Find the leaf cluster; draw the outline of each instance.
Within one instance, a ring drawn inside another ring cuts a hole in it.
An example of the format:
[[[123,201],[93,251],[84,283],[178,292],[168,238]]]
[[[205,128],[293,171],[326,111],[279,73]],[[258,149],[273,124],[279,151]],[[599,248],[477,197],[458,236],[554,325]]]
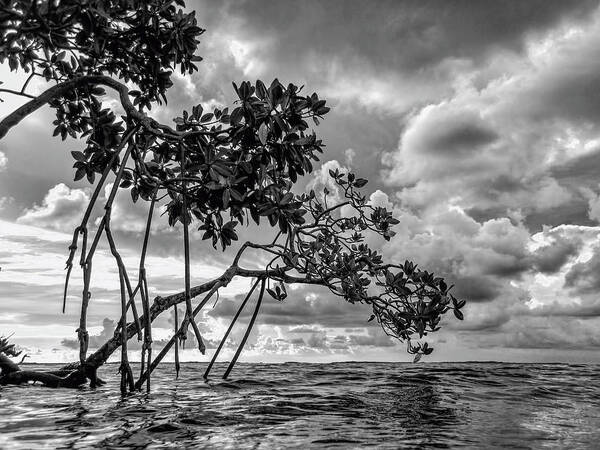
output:
[[[304,212],[298,208],[302,202],[292,194],[291,189],[298,177],[312,171],[314,162],[319,160],[318,155],[323,152],[323,144],[309,128],[308,120],[317,121],[330,110],[317,95],[302,96],[298,87],[292,84],[285,86],[275,79],[267,88],[259,79],[254,86],[247,81],[233,87],[239,96],[232,110],[216,108],[208,112],[198,105],[174,119],[179,135],[145,136],[140,142],[143,148],[135,152],[136,167],[123,187],[131,187],[134,200],[141,196],[147,199],[154,189],[164,190],[169,199],[166,210],[170,224],[198,221],[204,239],[210,239],[214,247],[220,243],[223,250],[238,238],[235,228],[238,224],[246,224],[251,220],[260,225],[262,217],[285,233],[293,226],[304,223]]]
[[[0,0],[0,63],[7,61],[11,70],[21,69],[33,75],[60,82],[78,76],[98,74],[106,74],[134,84],[138,87],[132,93],[141,107],[150,108],[151,102],[165,100],[165,92],[172,84],[171,77],[173,70],[178,69],[183,73],[191,73],[198,69],[194,63],[202,59],[194,54],[199,42],[198,37],[205,31],[196,24],[195,12],[185,13],[180,7],[185,6],[182,0],[71,0],[51,1],[25,0]]]
[[[414,342],[440,329],[440,323],[443,315],[451,310],[459,321],[463,319],[462,309],[466,302],[455,298],[444,279],[418,267],[408,260],[401,264],[385,263],[382,255],[370,248],[365,242],[368,235],[378,235],[387,241],[395,235],[391,228],[400,222],[387,209],[370,205],[360,190],[368,182],[350,173],[341,173],[337,170],[329,172],[340,192],[332,193],[325,189],[321,197],[313,191],[296,197],[299,210],[309,217],[304,224],[293,225],[284,244],[257,246],[275,255],[269,266],[275,268],[270,278],[290,282],[294,280],[280,274],[298,274],[307,282],[324,285],[334,294],[343,298],[350,303],[361,303],[370,305],[373,312],[369,320],[376,320],[388,335],[408,344],[408,352],[416,355],[416,360],[432,352],[434,348],[425,343]],[[282,300],[277,292],[269,292],[276,300]],[[331,202],[331,197],[342,197],[343,201]]]
[[[15,345],[15,344],[9,342],[10,337],[0,336],[0,354],[3,354],[9,356],[16,357],[20,355],[21,355],[22,351],[20,351],[16,350]]]

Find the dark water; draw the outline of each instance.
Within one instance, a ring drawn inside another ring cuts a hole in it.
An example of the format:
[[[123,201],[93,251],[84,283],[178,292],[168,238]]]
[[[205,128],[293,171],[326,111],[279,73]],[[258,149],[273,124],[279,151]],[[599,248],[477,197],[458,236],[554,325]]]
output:
[[[0,448],[247,448],[503,448],[600,448],[600,365],[473,363],[417,364],[350,363],[318,364],[289,363],[280,365],[239,364],[228,382],[217,378],[206,384],[201,377],[204,365],[186,364],[179,380],[173,380],[172,366],[162,366],[154,380],[154,391],[150,395],[140,394],[124,399],[118,394],[118,381],[114,364],[103,368],[102,376],[110,383],[97,390],[55,390],[34,386],[0,388]],[[216,366],[215,375],[223,372],[224,366]]]

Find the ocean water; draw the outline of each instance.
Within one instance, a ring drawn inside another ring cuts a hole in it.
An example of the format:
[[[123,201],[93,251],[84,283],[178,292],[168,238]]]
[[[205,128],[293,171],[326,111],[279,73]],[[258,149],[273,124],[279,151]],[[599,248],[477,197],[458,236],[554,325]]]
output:
[[[600,365],[476,363],[435,363],[403,364],[381,363],[344,363],[322,364],[288,363],[284,364],[238,364],[228,381],[218,378],[226,366],[215,365],[213,379],[207,383],[201,378],[205,364],[184,364],[179,380],[174,380],[173,365],[160,366],[153,379],[153,392],[148,395],[141,393],[122,399],[118,392],[119,381],[116,364],[102,367],[101,375],[109,383],[99,389],[57,390],[36,386],[0,387],[0,448],[48,449],[129,448],[203,448],[258,449],[296,448],[512,448],[600,448]]]

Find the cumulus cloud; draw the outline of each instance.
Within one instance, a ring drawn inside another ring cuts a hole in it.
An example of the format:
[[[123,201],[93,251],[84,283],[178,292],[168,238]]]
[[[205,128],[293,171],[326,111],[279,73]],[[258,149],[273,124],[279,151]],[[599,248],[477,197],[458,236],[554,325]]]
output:
[[[388,210],[393,210],[393,203],[389,200],[389,196],[384,192],[378,189],[372,193],[369,197],[368,204],[374,207],[382,207]]]
[[[333,171],[337,170],[341,173],[348,173],[349,169],[342,165],[336,160],[331,160],[323,163],[320,168],[313,173],[306,187],[307,190],[315,190],[316,193],[322,195],[323,190],[327,189],[330,193],[327,198],[328,204],[332,205],[341,201],[343,193],[332,177],[330,176],[329,171]]]
[[[26,211],[16,220],[20,223],[44,227],[64,231],[68,231],[74,229],[81,221],[90,198],[88,191],[81,189],[72,189],[63,183],[59,183],[48,191],[41,205],[35,205]]]
[[[491,219],[480,223],[471,218],[461,208],[444,206],[421,216],[404,209],[394,210],[401,223],[395,229],[397,234],[383,249],[384,255],[391,260],[408,258],[418,263],[423,267],[448,277],[466,298],[475,301],[491,301],[501,292],[501,285],[510,290],[510,279],[518,276],[530,268],[526,246],[530,237],[529,231],[520,223],[513,224],[508,218]]]
[[[586,95],[598,85],[597,68],[587,61],[598,61],[597,52],[600,35],[600,19],[595,12],[588,21],[558,26],[548,33],[529,35],[521,53],[509,54],[499,52],[490,56],[486,64],[462,71],[455,92],[416,110],[408,122],[399,141],[398,150],[387,156],[385,162],[391,167],[385,178],[388,184],[401,187],[399,195],[404,203],[424,207],[435,203],[451,201],[465,208],[486,209],[507,214],[508,210],[521,209],[525,215],[543,211],[550,217],[552,209],[578,203],[580,215],[582,196],[578,186],[573,185],[574,170],[584,169],[570,164],[594,150],[598,132],[596,117],[596,99],[586,99]],[[559,168],[570,165],[572,170],[565,172]],[[496,71],[496,65],[505,67],[502,71]]]
[[[497,139],[496,133],[481,117],[480,113],[473,108],[457,107],[452,103],[443,103],[425,107],[410,122],[401,139],[400,150],[396,158],[396,164],[390,175],[393,180],[398,180],[400,184],[409,185],[419,180],[441,180],[455,177],[457,172],[468,173],[481,167],[489,157],[485,149]]]
[[[102,329],[99,335],[89,335],[89,348],[94,349],[98,348],[104,344],[105,342],[113,337],[116,328],[116,324],[114,320],[107,318],[105,318],[102,323]],[[65,347],[73,349],[79,349],[79,341],[76,339],[65,339],[60,343]]]

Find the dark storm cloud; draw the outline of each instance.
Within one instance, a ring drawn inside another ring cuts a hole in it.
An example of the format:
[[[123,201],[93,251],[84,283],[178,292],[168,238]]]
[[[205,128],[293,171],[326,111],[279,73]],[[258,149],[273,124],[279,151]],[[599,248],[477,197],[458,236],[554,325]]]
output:
[[[505,278],[518,279],[521,274],[530,269],[530,265],[528,259],[524,254],[516,255],[497,254],[493,256],[488,257],[486,261],[482,261],[481,273],[485,275],[490,275],[496,278]]]
[[[534,232],[542,230],[544,226],[551,226],[553,227],[565,224],[576,225],[592,226],[596,224],[593,220],[590,220],[588,210],[588,201],[581,197],[574,197],[571,201],[556,207],[543,210],[544,211],[533,211],[528,214],[524,220],[525,226]]]
[[[227,15],[242,19],[242,25],[248,33],[278,36],[276,49],[268,48],[261,56],[281,65],[287,60],[301,57],[308,52],[320,53],[325,57],[350,58],[357,55],[366,59],[377,68],[393,67],[402,70],[420,70],[424,67],[433,65],[446,58],[469,58],[478,59],[502,48],[517,51],[522,49],[524,35],[549,28],[566,19],[583,20],[597,5],[596,1],[569,2],[540,0],[524,2],[470,1],[447,2],[443,0],[433,1],[374,1],[367,4],[359,1],[323,0],[298,3],[289,1],[265,1],[225,2],[223,8]]]

